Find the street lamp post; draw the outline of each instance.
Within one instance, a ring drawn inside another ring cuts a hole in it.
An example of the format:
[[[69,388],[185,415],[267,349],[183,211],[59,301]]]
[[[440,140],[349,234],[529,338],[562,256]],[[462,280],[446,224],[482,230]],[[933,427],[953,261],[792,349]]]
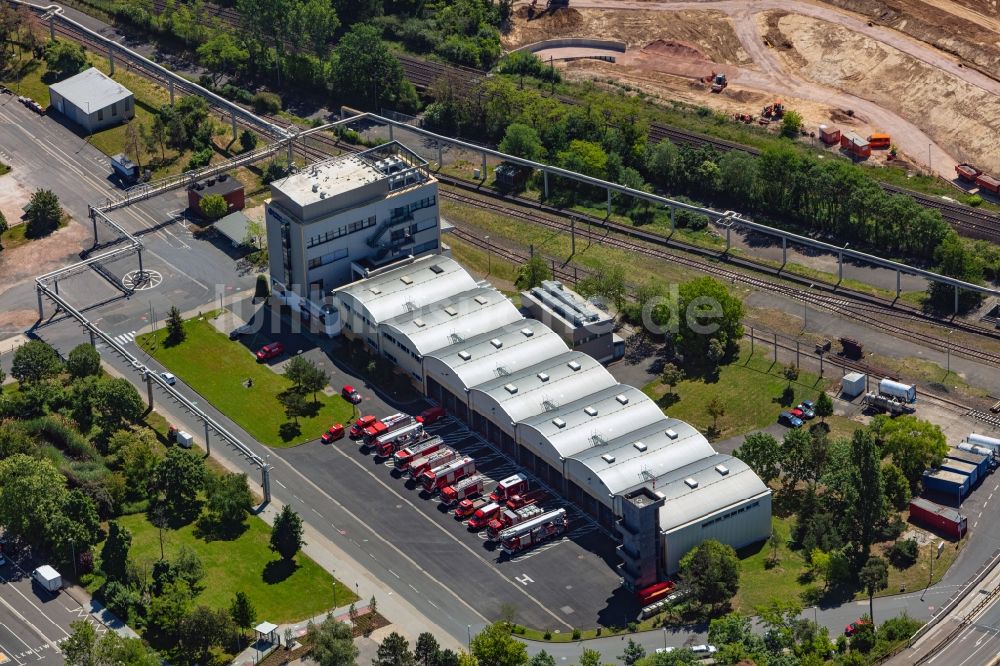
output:
[[[337,599],[337,582],[335,576],[335,569],[331,568],[331,572],[334,579],[333,582],[334,609],[336,610],[338,608]]]
[[[666,627],[662,627],[662,633],[664,645],[664,649],[666,649],[667,645],[667,634]]]
[[[471,651],[471,624],[467,624],[468,646]]]
[[[491,274],[491,253],[490,236],[484,236],[487,248],[488,266],[488,274]]]

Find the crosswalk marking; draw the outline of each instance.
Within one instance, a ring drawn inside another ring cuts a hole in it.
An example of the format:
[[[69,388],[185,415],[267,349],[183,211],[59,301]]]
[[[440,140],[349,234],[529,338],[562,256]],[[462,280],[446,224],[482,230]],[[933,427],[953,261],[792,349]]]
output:
[[[115,336],[113,339],[121,345],[125,345],[129,343],[134,342],[136,336],[136,332],[135,330]]]

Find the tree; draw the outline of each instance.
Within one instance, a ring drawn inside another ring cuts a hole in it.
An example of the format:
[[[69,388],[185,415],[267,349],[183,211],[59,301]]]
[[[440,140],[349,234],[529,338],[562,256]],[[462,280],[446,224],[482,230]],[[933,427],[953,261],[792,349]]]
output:
[[[376,656],[372,661],[373,666],[413,666],[415,662],[414,656],[409,649],[408,641],[396,632],[391,632],[379,645]]]
[[[512,155],[534,161],[539,161],[545,157],[546,150],[536,130],[530,126],[515,122],[509,125],[499,146],[499,151]]]
[[[178,629],[178,635],[180,647],[184,654],[195,663],[205,663],[212,647],[221,646],[232,634],[232,622],[226,610],[214,610],[204,606],[198,606],[183,618]]]
[[[106,378],[99,381],[95,389],[94,400],[94,406],[99,415],[101,425],[106,432],[113,432],[129,424],[133,424],[139,421],[145,411],[145,404],[135,387],[127,380],[123,378]]]
[[[909,484],[903,472],[895,465],[891,463],[887,463],[882,468],[881,474],[882,478],[884,493],[886,502],[896,510],[902,510],[906,508],[912,495]]]
[[[12,360],[11,375],[22,383],[31,383],[50,379],[62,371],[62,364],[55,350],[47,344],[39,340],[31,340],[17,349]]]
[[[193,595],[187,584],[179,580],[173,580],[165,584],[161,594],[154,596],[149,603],[147,614],[148,623],[166,637],[172,638],[176,637],[181,623],[187,615]]]
[[[89,621],[85,619],[75,621],[70,624],[71,634],[59,645],[63,653],[65,662],[69,666],[96,666],[95,655],[98,638],[94,625]]]
[[[175,306],[171,306],[167,317],[166,326],[167,333],[166,342],[169,346],[179,344],[186,339],[186,333],[179,309]]]
[[[45,46],[45,60],[49,71],[56,75],[57,80],[61,80],[79,73],[86,64],[86,56],[82,46],[73,42],[57,40],[52,40]]]
[[[810,552],[809,557],[813,572],[816,577],[821,578],[824,582],[824,590],[828,589],[830,585],[830,576],[831,558],[830,554],[818,548],[815,548]]]
[[[936,464],[946,455],[948,448],[947,441],[939,426],[919,419],[911,415],[905,415],[891,420],[879,419],[873,425],[882,443],[883,453],[890,456],[894,464],[902,470],[912,489],[916,487],[922,476],[923,471]]]
[[[418,666],[436,666],[437,657],[440,651],[440,647],[433,634],[426,632],[422,632],[417,638],[414,649],[414,655],[415,661]]]
[[[793,382],[797,380],[799,376],[799,368],[793,364],[789,362],[783,369],[783,374],[784,378],[788,381],[788,387]]]
[[[247,630],[254,626],[257,616],[256,610],[246,593],[241,590],[237,591],[231,604],[229,611],[234,624],[240,631],[240,637]]]
[[[244,152],[248,152],[253,150],[257,147],[258,141],[257,135],[249,130],[243,130],[239,137],[241,147]]]
[[[292,419],[297,425],[299,417],[308,414],[309,407],[301,391],[295,388],[291,388],[280,393],[277,397],[284,408],[286,417]]]
[[[746,436],[742,445],[734,451],[733,455],[747,463],[764,483],[768,484],[779,476],[781,468],[781,446],[774,436],[765,431],[751,433]]]
[[[101,568],[108,580],[124,583],[128,582],[127,564],[132,541],[132,534],[128,529],[120,525],[117,521],[113,520],[108,523],[108,535],[101,552]]]
[[[285,560],[291,560],[303,545],[303,527],[301,518],[290,506],[286,504],[275,519],[271,532],[270,543],[271,550],[276,552]]]
[[[180,580],[186,583],[191,591],[196,594],[201,591],[200,583],[206,574],[204,566],[200,558],[195,550],[183,544],[179,551],[176,559],[171,566],[175,579]]]
[[[690,585],[694,599],[700,604],[715,607],[730,600],[739,589],[739,581],[740,563],[733,548],[714,540],[708,540],[695,547],[680,559],[680,568],[683,578]]]
[[[285,377],[292,381],[298,391],[312,393],[315,401],[317,392],[328,386],[329,380],[325,372],[312,361],[300,356],[295,356],[288,363],[285,370]]]
[[[624,651],[618,658],[623,662],[624,666],[633,666],[646,655],[645,649],[641,645],[636,643],[630,637]]]
[[[327,617],[320,625],[309,624],[308,636],[312,645],[311,657],[321,666],[355,666],[359,651],[353,641],[352,629],[348,624],[336,621],[333,617]]]
[[[261,298],[267,299],[270,294],[269,284],[267,276],[263,274],[257,275],[255,286],[254,299]]]
[[[685,375],[683,370],[673,363],[666,363],[661,373],[660,379],[663,384],[669,387],[671,395],[673,393],[674,387],[684,379]]]
[[[74,551],[80,554],[99,542],[102,534],[99,514],[94,500],[81,489],[73,489],[67,494],[61,513],[53,518],[49,539],[53,551],[61,556],[71,555]]]
[[[852,439],[852,458],[854,466],[852,473],[852,482],[857,491],[854,515],[859,536],[862,555],[867,556],[874,538],[876,526],[883,518],[885,510],[884,505],[884,493],[882,484],[880,456],[872,433],[865,429],[859,429],[854,432]]]
[[[332,70],[336,88],[344,97],[359,100],[372,107],[398,101],[405,88],[402,69],[398,60],[389,50],[376,27],[372,25],[356,24],[342,37],[336,49]]]
[[[233,531],[243,525],[249,512],[253,510],[253,498],[248,482],[246,474],[230,473],[211,478],[207,485],[207,509],[214,522],[225,531]]]
[[[617,310],[621,310],[625,303],[627,292],[625,281],[625,268],[619,265],[610,266],[602,264],[589,276],[578,283],[578,291],[585,296],[599,295],[612,302]]]
[[[60,515],[67,499],[66,479],[50,461],[19,453],[0,461],[0,525],[10,537],[19,538],[33,544],[44,544],[51,533],[53,518]]]
[[[699,360],[707,357],[711,340],[717,340],[727,354],[735,349],[743,335],[742,320],[745,308],[739,299],[731,295],[723,284],[714,278],[706,276],[682,284],[678,289],[679,299],[677,347],[688,363],[698,364]]]
[[[874,623],[873,604],[873,598],[876,593],[888,587],[888,567],[886,561],[879,557],[872,556],[868,558],[865,564],[859,572],[859,581],[865,590],[869,597],[870,611],[869,616]]]
[[[218,84],[220,76],[224,74],[236,74],[246,65],[249,58],[249,52],[243,48],[232,34],[226,31],[218,31],[211,37],[197,48],[199,60],[206,70],[211,73],[213,86]]]
[[[600,666],[601,658],[600,652],[596,650],[588,648],[584,648],[580,657],[580,666]]]
[[[161,450],[154,433],[146,427],[129,432],[130,436],[118,450],[117,454],[122,473],[124,474],[128,491],[133,498],[147,499],[153,481],[156,467],[162,456]]]
[[[719,418],[725,415],[726,411],[726,406],[724,401],[718,396],[714,396],[708,403],[706,406],[706,412],[713,420],[712,430],[717,432],[717,422]]]
[[[229,205],[223,196],[219,194],[209,194],[201,199],[199,206],[201,212],[204,217],[210,220],[217,220],[223,217],[228,213]]]
[[[94,347],[87,343],[81,343],[72,350],[68,356],[66,365],[69,372],[74,379],[97,375],[101,372],[101,359],[100,355]]]
[[[834,408],[832,400],[823,390],[818,396],[814,408],[815,414],[820,417],[821,421],[825,423],[825,418],[833,415]]]
[[[802,116],[799,112],[792,110],[786,110],[783,115],[781,130],[783,136],[790,138],[794,138],[798,136],[803,124]]]
[[[519,268],[515,284],[519,289],[528,290],[540,286],[543,281],[552,279],[552,274],[549,266],[541,255],[533,255]]]
[[[142,639],[136,638],[126,638],[113,631],[108,631],[97,643],[95,653],[95,664],[102,666],[122,665],[133,666],[161,666],[161,661],[158,656],[147,648]]]
[[[524,666],[528,661],[526,645],[513,638],[510,633],[510,628],[507,623],[500,622],[489,625],[471,639],[470,651],[480,666]]]
[[[156,113],[150,126],[144,130],[144,141],[148,152],[153,152],[158,148],[161,156],[161,160],[165,160],[165,150],[170,134],[163,113]]]
[[[548,653],[543,649],[531,658],[529,662],[529,666],[555,666],[556,663],[554,657]],[[642,649],[640,645],[640,649]]]
[[[57,230],[63,217],[58,197],[50,190],[39,188],[31,197],[26,207],[25,235],[29,238],[40,238],[48,235]]]
[[[177,447],[171,447],[164,458],[157,463],[154,473],[154,484],[163,497],[163,504],[167,511],[178,516],[196,515],[198,494],[204,488],[205,478],[204,459]]]

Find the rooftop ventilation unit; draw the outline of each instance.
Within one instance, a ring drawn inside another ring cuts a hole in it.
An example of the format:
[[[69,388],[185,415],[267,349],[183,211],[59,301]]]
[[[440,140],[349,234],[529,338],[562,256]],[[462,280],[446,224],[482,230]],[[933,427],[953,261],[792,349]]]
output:
[[[584,410],[586,414],[593,417],[593,416],[597,416],[598,412],[596,408],[592,406],[587,406]]]
[[[559,406],[557,402],[550,400],[546,399],[541,402],[544,411],[549,412],[558,410]]]
[[[566,423],[563,419],[559,418],[556,418],[552,419],[552,424],[561,429],[565,427]]]
[[[380,289],[376,287],[371,287],[370,289],[371,293],[375,295],[379,295],[382,293]]]
[[[724,476],[728,474],[729,472],[729,468],[724,465],[720,464],[720,465],[715,466],[715,470],[721,475]]]
[[[691,477],[687,477],[684,481],[686,485],[693,489],[697,488],[698,486],[698,481]]]
[[[318,192],[319,188],[319,184],[317,183],[313,183],[311,187],[311,191],[314,193]]]
[[[452,306],[448,306],[444,308],[444,310],[447,314],[451,316],[455,316],[459,313]]]
[[[470,353],[467,351],[461,351],[457,354],[461,359],[465,361],[469,361],[472,357]]]
[[[575,372],[581,369],[581,365],[576,361],[571,361],[567,363],[568,367]]]
[[[449,333],[449,338],[453,344],[461,343],[465,340],[460,334],[456,332]]]
[[[412,312],[416,310],[417,310],[417,306],[415,302],[407,300],[404,304],[408,312]]]
[[[541,372],[536,375],[538,379],[542,382],[547,382],[549,379],[549,375],[543,372]]]
[[[507,383],[504,387],[507,392],[511,394],[516,394],[518,390],[517,386],[513,384]]]
[[[494,338],[490,340],[490,344],[494,347],[498,349],[499,349],[503,346],[503,342],[499,339],[498,338]]]
[[[640,452],[644,452],[646,451],[648,447],[643,442],[639,441],[633,443],[633,447]]]
[[[623,394],[620,394],[616,396],[616,400],[622,405],[626,405],[629,401],[628,397]]]
[[[520,332],[526,337],[532,337],[534,333],[531,328],[522,328]]]
[[[407,285],[409,285],[413,284],[413,280],[410,276],[406,275],[400,277],[400,281]]]
[[[445,270],[440,266],[436,264],[432,264],[434,265],[429,266],[429,270],[436,274],[442,274]]]
[[[609,464],[614,463],[616,459],[614,455],[610,454],[603,454],[601,457],[605,462]]]
[[[474,300],[479,304],[484,306],[487,305],[488,301],[485,297],[481,296],[476,296]]]
[[[678,433],[672,429],[668,429],[664,432],[668,438],[672,440],[676,440],[678,437]]]
[[[425,322],[420,318],[414,318],[413,322],[416,327],[421,328],[425,326]]]
[[[497,366],[495,369],[495,374],[499,377],[505,377],[511,374],[509,370],[503,366]]]
[[[594,432],[589,439],[593,446],[605,446],[609,443],[607,441],[600,433]]]

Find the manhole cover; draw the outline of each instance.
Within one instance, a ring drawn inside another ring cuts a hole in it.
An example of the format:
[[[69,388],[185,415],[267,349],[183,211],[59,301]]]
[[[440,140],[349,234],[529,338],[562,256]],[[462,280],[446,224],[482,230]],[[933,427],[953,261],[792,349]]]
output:
[[[163,280],[163,276],[159,272],[152,270],[147,270],[143,271],[131,271],[123,277],[122,283],[125,288],[131,290],[145,290],[157,287]]]

